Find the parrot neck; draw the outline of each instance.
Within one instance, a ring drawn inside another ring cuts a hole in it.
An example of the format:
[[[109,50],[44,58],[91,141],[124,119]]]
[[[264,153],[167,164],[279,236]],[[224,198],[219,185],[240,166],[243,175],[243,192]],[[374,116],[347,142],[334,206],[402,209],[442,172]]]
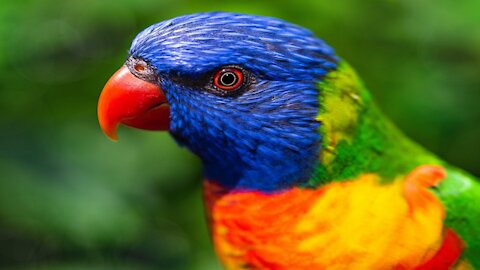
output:
[[[438,159],[413,142],[397,129],[381,112],[371,98],[369,93],[355,72],[346,62],[341,61],[336,70],[329,73],[325,79],[319,84],[320,92],[320,102],[321,106],[317,120],[321,122],[322,148],[320,155],[320,160],[307,186],[316,187],[329,182],[352,179],[364,173],[375,173],[381,175],[385,179],[392,179],[398,175],[405,174],[421,164],[439,164]]]

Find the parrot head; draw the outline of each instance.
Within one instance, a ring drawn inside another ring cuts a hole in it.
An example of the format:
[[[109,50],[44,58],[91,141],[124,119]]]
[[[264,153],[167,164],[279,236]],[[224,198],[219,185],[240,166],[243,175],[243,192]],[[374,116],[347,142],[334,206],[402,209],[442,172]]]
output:
[[[109,80],[102,91],[98,105],[98,114],[100,125],[107,136],[116,141],[118,125],[122,124],[140,129],[169,131],[179,144],[187,147],[202,159],[206,178],[229,188],[269,191],[275,191],[306,180],[318,158],[321,144],[320,123],[315,119],[319,110],[319,93],[318,84],[329,71],[335,69],[338,61],[332,49],[306,29],[273,18],[222,12],[186,15],[155,24],[140,32],[133,41],[125,64]]]

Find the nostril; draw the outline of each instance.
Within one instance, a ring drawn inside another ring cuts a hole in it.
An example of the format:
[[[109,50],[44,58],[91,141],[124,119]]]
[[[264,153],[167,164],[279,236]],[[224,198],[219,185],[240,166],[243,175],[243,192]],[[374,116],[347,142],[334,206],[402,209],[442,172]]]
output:
[[[138,64],[135,64],[134,68],[137,72],[141,72],[145,71],[146,68],[144,64],[140,63],[136,63]]]

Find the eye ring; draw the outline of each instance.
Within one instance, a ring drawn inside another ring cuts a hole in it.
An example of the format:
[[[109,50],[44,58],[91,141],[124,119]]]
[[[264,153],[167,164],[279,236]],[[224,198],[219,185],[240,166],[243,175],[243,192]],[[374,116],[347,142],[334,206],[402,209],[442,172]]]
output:
[[[223,68],[216,72],[213,78],[213,83],[216,88],[226,91],[231,91],[235,90],[239,88],[244,84],[245,78],[244,74],[242,70],[234,67],[226,67],[228,68]]]

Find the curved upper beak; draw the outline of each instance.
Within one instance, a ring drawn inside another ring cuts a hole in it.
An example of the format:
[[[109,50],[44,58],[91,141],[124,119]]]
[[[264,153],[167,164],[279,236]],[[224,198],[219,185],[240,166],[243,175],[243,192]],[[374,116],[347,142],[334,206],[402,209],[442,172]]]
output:
[[[113,140],[117,140],[117,129],[120,124],[124,124],[128,126],[148,130],[169,130],[170,108],[164,93],[158,85],[139,79],[133,75],[125,65],[124,65],[109,79],[103,89],[98,102],[98,117],[101,128],[108,137]]]

